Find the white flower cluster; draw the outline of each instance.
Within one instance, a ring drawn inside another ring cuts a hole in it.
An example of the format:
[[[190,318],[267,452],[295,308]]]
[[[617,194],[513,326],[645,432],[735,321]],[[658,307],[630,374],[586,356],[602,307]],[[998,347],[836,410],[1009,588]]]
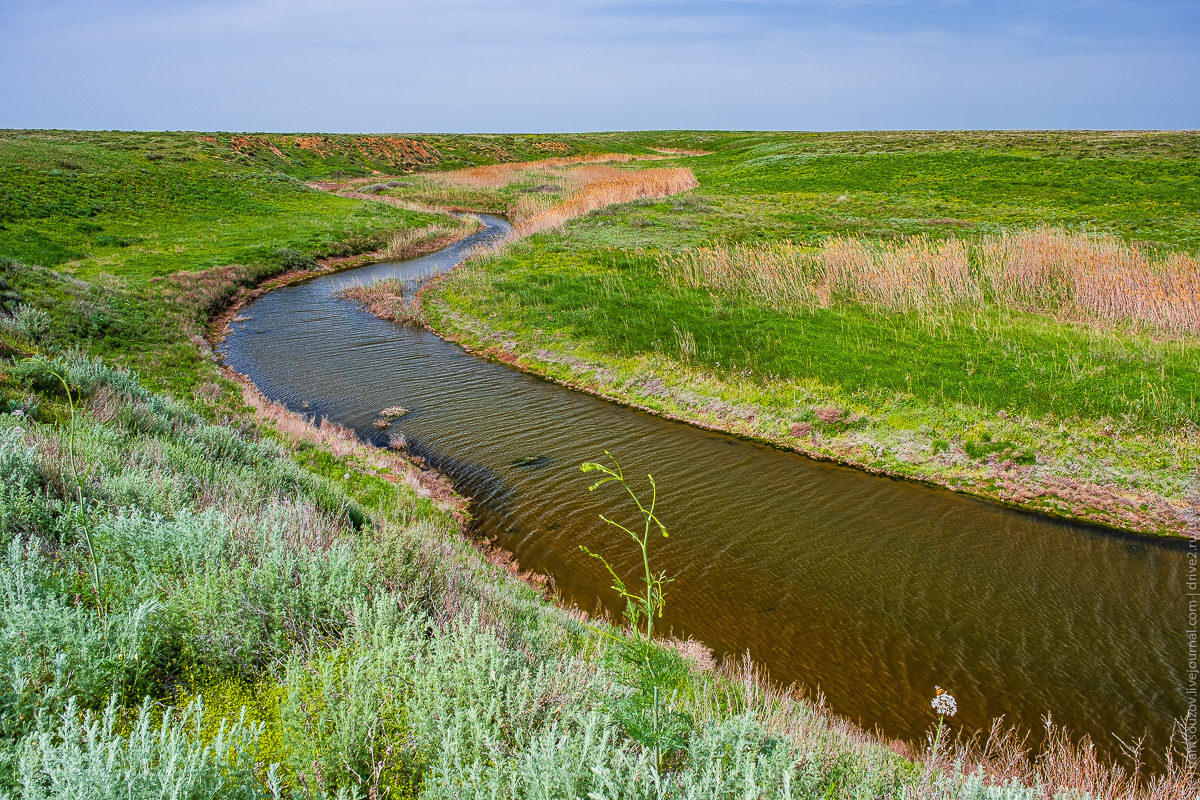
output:
[[[954,716],[957,711],[957,704],[955,698],[940,687],[936,687],[937,693],[931,704],[935,712],[941,716]]]

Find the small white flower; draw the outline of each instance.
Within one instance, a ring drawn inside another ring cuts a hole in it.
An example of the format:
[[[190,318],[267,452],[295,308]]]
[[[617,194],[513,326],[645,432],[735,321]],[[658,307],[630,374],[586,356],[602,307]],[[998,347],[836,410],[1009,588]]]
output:
[[[21,418],[25,415],[22,409],[17,409],[12,412],[12,416],[17,418]]]
[[[957,711],[957,704],[955,698],[939,686],[936,687],[937,694],[931,702],[932,707],[936,713],[942,716],[954,716]]]

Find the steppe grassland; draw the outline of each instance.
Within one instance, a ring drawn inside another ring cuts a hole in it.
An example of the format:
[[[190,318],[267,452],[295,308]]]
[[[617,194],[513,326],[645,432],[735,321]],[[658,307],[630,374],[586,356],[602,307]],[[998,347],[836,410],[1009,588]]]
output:
[[[714,154],[683,160],[702,185],[685,195],[598,210],[557,232],[535,238],[456,274],[430,313],[434,324],[482,350],[507,341],[532,369],[670,414],[891,473],[928,479],[1033,507],[1147,531],[1180,532],[1196,526],[1194,507],[1200,353],[1190,326],[1200,214],[1194,135],[1015,134],[730,136],[721,143],[702,142]]]
[[[14,156],[23,176],[5,185],[0,300],[7,310],[33,308],[0,329],[0,352],[12,357],[0,371],[0,503],[3,605],[0,791],[41,798],[50,786],[108,797],[168,783],[199,793],[461,797],[544,792],[557,796],[645,793],[653,773],[644,752],[609,713],[630,685],[578,618],[550,606],[508,574],[513,567],[496,553],[484,558],[461,538],[437,488],[331,426],[317,429],[248,393],[255,418],[190,392],[217,378],[202,346],[188,339],[238,287],[344,247],[346,255],[392,242],[391,212],[376,206],[348,217],[350,243],[328,241],[321,208],[342,214],[357,204],[327,202],[282,177],[308,180],[416,168],[428,148],[351,137],[18,132],[4,135],[44,154]],[[672,690],[695,726],[668,784],[674,796],[744,796],[751,787],[766,795],[1031,798],[1073,787],[1105,797],[1193,797],[1195,772],[1177,772],[1141,786],[1100,767],[1089,750],[1064,740],[1034,764],[1001,735],[986,751],[950,750],[930,775],[849,726],[733,667],[713,674],[677,658]],[[713,213],[722,198],[651,200],[579,218],[568,237],[540,233],[536,256],[588,275],[597,262],[572,248],[586,237],[626,243],[657,229],[666,242],[699,244],[718,227],[733,231],[747,219]],[[120,240],[173,224],[167,200],[219,227],[251,230],[265,206],[237,200],[249,185],[257,202],[291,197],[296,206],[272,205],[284,226],[229,264],[217,236],[193,253],[152,265],[176,277],[149,283]],[[568,156],[655,145],[692,151],[740,147],[740,135],[671,133],[579,136]],[[528,158],[545,137],[442,137],[443,163]],[[669,290],[652,255],[617,254],[598,272],[614,304],[637,281]],[[904,150],[919,136],[759,136],[759,145],[824,142],[826,148]],[[76,349],[120,361],[150,353],[143,379],[174,387],[188,404],[155,394],[121,371],[64,351]],[[106,229],[144,212],[146,180],[167,186],[161,208],[115,234]],[[188,194],[191,178],[169,171],[209,164],[212,195]],[[109,170],[114,191],[90,204],[94,173]],[[119,255],[91,275],[66,251],[92,259]],[[1092,149],[1094,137],[1066,137],[1054,147]],[[819,407],[814,418],[840,425],[841,409]],[[172,300],[138,290],[174,285]],[[419,230],[432,220],[416,214],[401,228]],[[389,146],[392,162],[362,161]],[[1159,149],[1155,141],[1133,140],[1134,150]],[[951,146],[934,136],[918,148]],[[698,171],[705,156],[682,163]]]

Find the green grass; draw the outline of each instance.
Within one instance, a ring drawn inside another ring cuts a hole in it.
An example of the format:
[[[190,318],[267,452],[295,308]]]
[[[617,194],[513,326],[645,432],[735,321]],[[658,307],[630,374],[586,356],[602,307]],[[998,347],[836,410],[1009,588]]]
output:
[[[744,292],[681,289],[660,275],[654,254],[715,243],[789,240],[815,246],[836,235],[884,242],[907,236],[975,238],[1008,230],[1048,225],[1092,233],[1106,233],[1169,253],[1200,251],[1200,137],[1194,134],[1049,133],[841,134],[695,134],[688,146],[710,150],[712,154],[678,160],[693,170],[701,186],[687,195],[604,208],[466,269],[445,283],[430,317],[440,328],[485,348],[494,334],[516,342],[527,366],[572,382],[598,383],[602,392],[681,416],[895,474],[912,475],[997,496],[997,456],[1040,473],[1020,479],[1034,490],[1077,479],[1142,491],[1162,504],[1157,522],[1059,505],[1053,509],[1149,531],[1182,530],[1183,521],[1168,507],[1187,508],[1190,473],[1200,461],[1200,444],[1192,433],[1200,423],[1200,342],[1185,335],[1151,335],[1123,326],[1070,322],[995,304],[902,314],[842,301],[827,307],[785,309]],[[861,421],[855,426],[821,425],[823,444],[790,436],[790,426],[814,421],[813,408],[838,406]],[[739,404],[751,425],[711,418],[704,408],[716,401]],[[646,396],[638,388],[651,372],[668,382],[666,397]],[[968,434],[977,424],[1004,429],[1000,414],[1025,420],[1022,430]],[[1044,501],[1013,492],[1003,498],[1038,507]],[[1078,439],[1065,447],[1056,437],[1062,425]],[[908,430],[887,422],[902,417],[919,419]]]
[[[1195,251],[1200,245],[1200,193],[1195,138],[1180,133],[1181,145],[1159,154],[1129,156],[1111,146],[1085,156],[1064,154],[1046,147],[999,151],[988,136],[963,134],[943,150],[889,151],[865,147],[848,153],[815,136],[747,137],[710,156],[685,160],[701,184],[694,201],[712,208],[692,212],[664,204],[624,217],[662,225],[689,225],[700,232],[696,240],[748,241],[777,238],[816,242],[832,234],[883,238],[919,234],[941,237],[964,233],[996,232],[1007,227],[1047,224],[1115,234],[1131,240]]]
[[[317,256],[340,254],[349,241],[364,250],[373,249],[388,231],[426,224],[433,218],[379,204],[356,203],[317,192],[282,174],[255,170],[215,159],[190,158],[186,163],[147,161],[142,155],[98,151],[96,146],[71,143],[29,149],[22,140],[0,139],[0,162],[7,166],[0,176],[1,207],[0,254],[30,264],[63,268],[70,274],[89,281],[106,273],[140,281],[174,272],[200,270],[233,263],[259,263],[270,259],[278,249],[289,248]]]
[[[1108,417],[1151,428],[1200,422],[1200,344],[1187,341],[1156,341],[1150,337],[1056,323],[1043,316],[1010,312],[995,308],[934,316],[914,312],[885,314],[855,304],[787,313],[732,297],[665,285],[652,261],[621,253],[546,253],[534,243],[489,261],[490,290],[462,297],[460,309],[482,316],[499,306],[510,312],[501,325],[529,327],[593,342],[619,356],[656,353],[728,376],[748,372],[769,381],[810,378],[867,397],[881,393],[904,393],[928,403],[960,402],[990,410],[1093,419]],[[687,333],[695,344],[691,355],[680,349]]]

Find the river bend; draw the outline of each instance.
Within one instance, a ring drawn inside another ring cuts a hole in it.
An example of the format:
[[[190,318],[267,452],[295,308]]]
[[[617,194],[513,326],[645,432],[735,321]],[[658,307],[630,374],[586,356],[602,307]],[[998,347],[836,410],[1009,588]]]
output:
[[[664,620],[677,636],[694,636],[722,654],[750,653],[775,679],[822,692],[832,710],[891,737],[919,741],[936,721],[929,704],[936,683],[958,696],[957,726],[982,729],[996,716],[1037,731],[1047,713],[1077,734],[1089,733],[1103,752],[1117,752],[1114,735],[1162,750],[1174,720],[1187,712],[1187,546],[1114,533],[1016,511],[936,488],[883,478],[659,418],[570,390],[472,355],[424,329],[382,321],[333,296],[338,287],[396,277],[416,284],[452,267],[475,244],[498,241],[508,229],[504,220],[485,216],[486,228],[470,238],[424,258],[361,268],[270,291],[243,310],[220,349],[227,364],[247,376],[271,399],[372,435],[380,409],[401,404],[412,412],[395,424],[418,453],[470,497],[480,531],[517,556],[523,568],[551,575],[563,597],[591,611],[599,602],[618,613],[607,575],[578,545],[602,552],[630,576],[638,563],[620,533],[599,523],[598,513],[621,514],[617,493],[590,492],[579,463],[614,452],[632,477],[653,473],[661,490],[660,515],[673,535],[654,542],[653,564],[673,575]]]

